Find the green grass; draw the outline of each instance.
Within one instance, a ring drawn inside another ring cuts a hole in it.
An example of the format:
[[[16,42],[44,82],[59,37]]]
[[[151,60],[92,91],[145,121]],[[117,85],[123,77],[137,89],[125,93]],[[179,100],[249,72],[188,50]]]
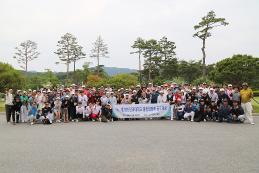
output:
[[[1,101],[0,99],[0,112],[4,112],[5,110],[5,108],[4,101]]]
[[[253,112],[255,113],[259,113],[259,104],[257,103],[253,100],[252,102],[253,108]],[[259,101],[259,97],[254,97],[254,98],[258,103]]]

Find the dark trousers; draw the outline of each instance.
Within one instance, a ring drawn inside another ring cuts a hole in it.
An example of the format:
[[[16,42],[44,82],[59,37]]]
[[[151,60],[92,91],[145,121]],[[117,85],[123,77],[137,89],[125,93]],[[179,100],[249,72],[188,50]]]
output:
[[[195,114],[195,121],[197,122],[204,121],[202,120],[206,119],[206,113],[202,111],[197,111]]]
[[[220,110],[219,113],[218,118],[219,116],[219,122],[221,122],[225,119],[228,121],[226,122],[231,122],[232,121],[232,117],[231,117],[230,113],[223,111]]]
[[[183,111],[179,112],[177,110],[176,115],[176,119],[179,120],[183,119],[184,117],[184,112]]]
[[[15,111],[13,110],[13,106],[11,105],[5,105],[6,114],[6,118],[7,122],[11,122],[10,121],[12,115],[12,121],[15,122]]]

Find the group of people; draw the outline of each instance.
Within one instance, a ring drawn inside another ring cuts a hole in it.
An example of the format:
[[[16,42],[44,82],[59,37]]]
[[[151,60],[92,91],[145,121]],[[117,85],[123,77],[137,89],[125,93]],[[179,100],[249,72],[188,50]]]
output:
[[[247,83],[243,83],[241,87],[235,86],[234,87],[230,84],[222,88],[215,86],[211,86],[204,83],[198,86],[192,86],[188,84],[180,85],[174,83],[159,85],[154,85],[151,83],[141,86],[139,85],[126,88],[115,89],[110,86],[97,88],[93,87],[87,87],[83,85],[78,86],[74,84],[66,88],[63,85],[61,88],[33,90],[24,91],[18,90],[14,93],[13,89],[7,89],[5,97],[5,101],[6,117],[7,123],[11,123],[11,118],[13,124],[24,122],[32,124],[39,123],[48,124],[65,122],[63,123],[83,121],[97,121],[107,122],[119,119],[112,116],[112,107],[117,104],[148,104],[167,103],[171,105],[171,120],[183,120],[199,122],[202,121],[233,122],[237,122],[241,123],[247,120],[254,125],[252,114],[252,106],[251,101],[253,94]]]

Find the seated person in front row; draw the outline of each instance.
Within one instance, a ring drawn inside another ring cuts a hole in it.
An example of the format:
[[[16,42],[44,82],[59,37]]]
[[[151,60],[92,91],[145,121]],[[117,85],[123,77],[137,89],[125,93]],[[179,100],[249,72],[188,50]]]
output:
[[[235,122],[239,122],[243,123],[245,121],[245,117],[243,108],[239,105],[239,101],[237,100],[233,100],[233,105],[231,109],[231,113],[233,121]]]
[[[203,99],[200,99],[200,103],[198,109],[195,114],[195,121],[198,122],[202,121],[206,121],[206,107],[205,103]]]
[[[82,102],[78,102],[78,105],[76,107],[76,117],[80,120],[84,119],[83,118],[84,112],[84,105],[83,107]]]
[[[176,103],[174,107],[174,114],[176,118],[176,120],[182,120],[184,117],[184,105],[181,105],[181,100],[176,100]]]
[[[219,122],[222,122],[224,119],[228,121],[226,122],[231,122],[232,117],[231,116],[231,108],[228,102],[230,101],[228,99],[224,99],[223,102],[222,106],[221,104],[220,106],[218,115],[219,117]]]
[[[42,113],[40,119],[41,121],[42,119],[43,124],[52,124],[53,116],[52,112],[51,107],[50,107],[48,102],[45,102],[45,105],[42,109]]]
[[[189,120],[190,118],[192,122],[194,121],[194,117],[195,113],[193,109],[193,107],[190,99],[188,99],[186,104],[184,108],[184,118]]]
[[[211,101],[211,103],[209,107],[208,108],[208,114],[207,112],[208,116],[209,119],[214,121],[218,120],[218,107],[215,101]]]

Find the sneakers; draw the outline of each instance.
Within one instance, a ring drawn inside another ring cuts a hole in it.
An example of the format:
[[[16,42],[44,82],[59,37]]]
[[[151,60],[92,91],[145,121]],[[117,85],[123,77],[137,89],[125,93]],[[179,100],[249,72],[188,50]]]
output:
[[[254,121],[253,123],[252,121],[251,125],[255,125]]]

